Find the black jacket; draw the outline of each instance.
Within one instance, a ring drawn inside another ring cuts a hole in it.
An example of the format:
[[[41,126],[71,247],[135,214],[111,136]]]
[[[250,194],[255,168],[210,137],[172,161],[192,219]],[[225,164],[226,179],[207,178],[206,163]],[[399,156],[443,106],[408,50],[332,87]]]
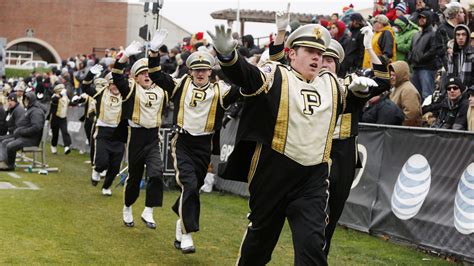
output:
[[[428,18],[426,24],[430,26],[424,27],[422,31],[415,34],[412,40],[412,51],[408,55],[408,60],[411,64],[414,70],[415,69],[437,70],[440,66],[437,60],[437,54],[439,53],[439,49],[443,49],[440,46],[439,40],[437,40],[436,35],[430,23]]]
[[[18,126],[20,121],[24,116],[25,112],[25,110],[18,102],[13,108],[8,110],[7,113],[7,117],[6,119],[7,123],[8,131],[9,134],[13,134],[13,133]]]
[[[345,57],[341,65],[340,72],[340,76],[345,76],[346,73],[351,73],[358,69],[362,68],[362,64],[364,55],[364,48],[363,41],[364,35],[360,33],[360,27],[355,29],[351,29],[351,37],[347,41],[344,47],[345,53]]]
[[[26,111],[18,126],[14,132],[14,138],[22,138],[30,140],[34,145],[38,145],[41,140],[46,114],[45,116],[45,111],[39,102],[37,102],[35,94],[33,92],[29,92],[24,95],[29,101]]]

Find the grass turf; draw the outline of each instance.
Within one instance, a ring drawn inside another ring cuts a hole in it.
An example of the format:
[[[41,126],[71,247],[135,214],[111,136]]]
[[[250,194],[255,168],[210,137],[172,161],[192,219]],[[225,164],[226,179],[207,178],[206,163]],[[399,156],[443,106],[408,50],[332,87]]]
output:
[[[193,236],[197,250],[196,254],[184,255],[173,247],[176,217],[171,210],[171,206],[179,195],[176,191],[165,191],[163,208],[155,210],[156,230],[147,229],[139,218],[144,205],[143,189],[140,197],[134,206],[135,228],[126,228],[122,222],[122,207],[123,202],[122,187],[113,188],[113,197],[105,197],[100,194],[100,183],[96,188],[90,185],[90,166],[84,163],[87,157],[74,151],[69,155],[46,155],[51,166],[60,168],[60,172],[41,175],[34,173],[27,173],[18,167],[16,173],[22,178],[14,178],[6,172],[0,172],[0,182],[8,182],[18,187],[28,187],[22,181],[29,181],[38,186],[39,190],[18,189],[14,190],[0,190],[0,264],[117,264],[136,265],[140,264],[173,265],[231,265],[235,264],[243,234],[246,227],[248,206],[246,199],[225,193],[217,192],[201,195],[201,231]],[[335,234],[329,259],[330,265],[444,265],[449,263],[442,259],[417,251],[413,248],[399,245],[356,231],[338,228]],[[273,254],[271,265],[293,265],[293,249],[289,227],[286,224]]]

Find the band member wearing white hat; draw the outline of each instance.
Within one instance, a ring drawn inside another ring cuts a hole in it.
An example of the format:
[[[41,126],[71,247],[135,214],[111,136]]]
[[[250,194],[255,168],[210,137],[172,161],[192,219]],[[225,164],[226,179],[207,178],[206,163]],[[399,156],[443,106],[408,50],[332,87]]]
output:
[[[159,144],[159,128],[161,124],[162,112],[168,99],[167,92],[152,82],[148,74],[148,58],[143,58],[138,60],[132,65],[128,81],[124,75],[124,69],[129,57],[141,53],[142,45],[134,40],[125,50],[122,56],[116,62],[112,70],[113,82],[117,87],[124,100],[122,110],[128,125],[128,166],[129,174],[125,183],[123,217],[124,224],[129,227],[134,227],[132,207],[139,195],[140,187],[145,165],[147,178],[146,189],[145,209],[142,213],[141,218],[150,229],[156,229],[156,224],[153,217],[153,207],[162,207],[163,197],[163,164],[161,158]]]
[[[162,30],[156,33],[156,37],[151,43],[152,54],[150,58],[150,75],[155,83],[164,89],[172,92],[170,97],[174,104],[174,124],[177,128],[171,144],[175,163],[176,177],[177,184],[181,187],[181,193],[172,208],[179,217],[176,226],[176,234],[175,247],[182,250],[184,254],[196,252],[191,233],[199,231],[200,204],[199,191],[204,182],[211,156],[214,133],[220,129],[225,109],[240,96],[238,87],[228,85],[222,81],[211,83],[210,78],[215,61],[214,57],[210,53],[203,51],[194,52],[187,59],[186,64],[191,73],[180,79],[174,79],[169,75],[161,71],[158,54],[156,52],[161,43],[156,40],[162,40],[163,35],[166,36],[166,32]]]
[[[89,95],[83,96],[95,99],[96,103],[96,119],[93,137],[94,147],[94,156],[93,169],[91,181],[94,186],[100,181],[100,173],[107,170],[104,183],[102,187],[102,194],[106,196],[112,195],[111,186],[115,177],[119,172],[125,149],[124,144],[113,135],[121,120],[122,110],[122,96],[117,87],[113,82],[112,77],[112,73],[109,72],[104,78],[98,78],[94,80],[95,88],[90,87],[86,84],[83,89]],[[90,70],[85,79],[88,84],[92,80],[94,76],[101,73],[103,68],[101,65],[95,65]]]
[[[216,36],[210,33],[221,66],[226,76],[233,82],[241,87],[241,92],[246,98],[239,126],[235,148],[229,159],[223,178],[239,178],[248,182],[250,195],[249,204],[251,212],[248,216],[250,223],[242,243],[238,260],[238,265],[263,265],[269,262],[286,218],[290,225],[294,245],[295,265],[327,265],[327,258],[323,250],[325,245],[324,234],[327,218],[328,182],[332,138],[337,116],[342,110],[340,91],[336,77],[328,71],[320,71],[322,63],[322,54],[330,43],[330,33],[322,25],[309,24],[299,28],[290,35],[286,43],[289,50],[289,66],[270,61],[260,67],[251,65],[235,51],[236,43],[232,38],[230,28],[226,33],[224,26],[216,27]]]
[[[51,98],[51,105],[49,115],[50,122],[52,133],[51,148],[51,152],[56,155],[57,151],[57,146],[59,135],[59,130],[61,133],[64,145],[64,153],[69,154],[70,152],[71,138],[67,130],[67,113],[69,105],[70,100],[66,94],[66,90],[64,84],[59,84],[53,87],[54,93]]]

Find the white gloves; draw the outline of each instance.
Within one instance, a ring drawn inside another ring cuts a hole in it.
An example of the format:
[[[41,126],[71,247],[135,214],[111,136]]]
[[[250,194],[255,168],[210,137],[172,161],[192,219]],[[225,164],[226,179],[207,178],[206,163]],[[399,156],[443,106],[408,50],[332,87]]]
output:
[[[348,87],[348,89],[354,92],[356,92],[367,91],[368,87],[378,87],[378,84],[373,80],[369,78],[365,77],[357,77],[353,79],[351,83]]]
[[[80,95],[76,95],[72,97],[71,102],[76,103],[74,102],[78,102],[81,98],[81,96]]]
[[[290,3],[288,3],[286,11],[280,11],[276,12],[275,17],[275,22],[277,27],[277,31],[286,31],[287,26],[288,27],[290,19],[290,12],[289,14],[290,7]]]
[[[365,49],[371,49],[372,47],[372,39],[374,34],[372,30],[372,26],[369,25],[364,27],[359,31],[363,34],[364,34],[364,37],[363,41]]]
[[[60,93],[61,96],[65,96],[67,92],[67,90],[66,89],[62,89]]]
[[[140,53],[142,48],[142,44],[137,41],[133,41],[129,46],[127,46],[124,52],[124,55],[127,57],[129,57]]]
[[[214,47],[216,51],[220,54],[224,56],[229,56],[235,49],[238,43],[237,40],[233,39],[232,36],[232,32],[230,28],[229,27],[226,31],[224,25],[218,26],[216,24],[215,28],[216,32],[214,36],[210,31],[207,31],[207,32],[213,41]]]
[[[77,95],[73,96],[71,100],[72,102],[76,102],[82,99],[86,99],[88,96],[88,94],[84,93],[80,94],[82,95]]]
[[[100,74],[103,70],[103,66],[99,64],[98,64],[94,65],[94,66],[90,68],[90,72],[95,75],[96,75]]]
[[[156,31],[150,43],[150,50],[153,52],[157,52],[158,50],[162,45],[168,33],[169,32],[165,29],[160,29]]]

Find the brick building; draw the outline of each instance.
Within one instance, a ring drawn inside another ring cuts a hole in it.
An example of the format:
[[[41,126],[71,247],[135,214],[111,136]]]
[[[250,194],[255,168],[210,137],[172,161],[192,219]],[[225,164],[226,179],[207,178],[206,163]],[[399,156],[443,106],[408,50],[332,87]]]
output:
[[[7,39],[6,49],[18,51],[32,51],[34,55],[33,60],[42,60],[52,63],[59,63],[63,59],[80,54],[89,54],[96,50],[97,55],[102,56],[100,52],[107,48],[124,46],[129,40],[138,39],[138,28],[144,24],[143,5],[129,4],[124,1],[87,0],[0,0],[0,36]],[[191,34],[165,18],[161,18],[159,23],[170,31],[170,36],[187,36]],[[168,40],[176,45],[176,40]],[[154,21],[149,17],[148,24]],[[149,24],[150,29],[155,28]]]

